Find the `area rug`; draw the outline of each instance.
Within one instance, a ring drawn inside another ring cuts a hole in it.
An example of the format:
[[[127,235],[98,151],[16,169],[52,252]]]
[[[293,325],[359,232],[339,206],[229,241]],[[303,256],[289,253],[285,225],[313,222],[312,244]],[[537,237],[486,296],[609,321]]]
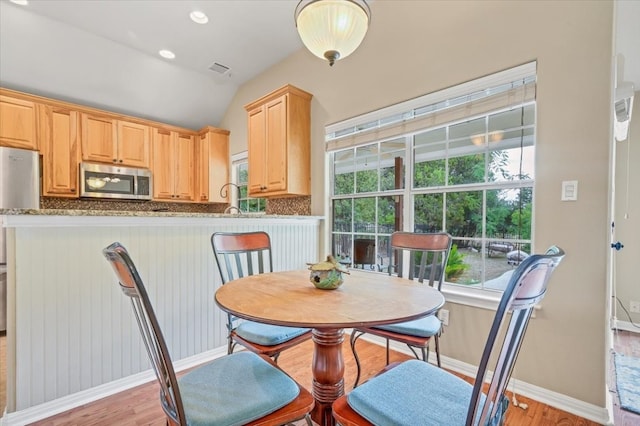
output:
[[[617,392],[619,396],[621,408],[640,414],[640,358],[638,358],[615,353],[615,367]]]

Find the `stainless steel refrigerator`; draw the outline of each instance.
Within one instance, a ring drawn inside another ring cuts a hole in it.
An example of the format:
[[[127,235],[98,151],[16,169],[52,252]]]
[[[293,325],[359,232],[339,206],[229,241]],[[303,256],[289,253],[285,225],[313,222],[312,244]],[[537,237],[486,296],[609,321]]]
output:
[[[0,147],[0,209],[38,209],[40,198],[40,165],[38,152],[14,148]],[[6,296],[7,286],[6,231],[3,225],[3,218],[0,213],[0,331],[6,331]]]

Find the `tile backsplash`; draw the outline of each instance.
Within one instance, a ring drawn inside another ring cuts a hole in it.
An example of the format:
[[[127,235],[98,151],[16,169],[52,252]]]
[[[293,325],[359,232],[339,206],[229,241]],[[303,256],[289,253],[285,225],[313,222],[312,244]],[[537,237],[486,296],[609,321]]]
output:
[[[41,209],[85,210],[104,210],[127,211],[162,211],[192,213],[223,213],[227,205],[223,204],[172,203],[153,201],[128,201],[89,199],[76,199],[45,197],[41,197],[41,201],[40,205]]]
[[[266,214],[275,215],[311,215],[311,196],[305,196],[303,197],[298,197],[274,199],[268,199],[266,207]]]
[[[153,201],[127,201],[91,199],[82,199],[41,197],[40,209],[86,210],[144,211],[161,211],[191,213],[223,213],[228,206],[227,204],[173,203]],[[311,215],[311,196],[301,197],[274,199],[267,200],[266,209],[266,214],[275,215]]]

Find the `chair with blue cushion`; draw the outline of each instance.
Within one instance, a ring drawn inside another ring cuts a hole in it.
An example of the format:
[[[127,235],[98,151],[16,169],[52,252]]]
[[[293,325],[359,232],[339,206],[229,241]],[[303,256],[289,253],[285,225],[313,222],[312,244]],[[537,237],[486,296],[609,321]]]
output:
[[[534,308],[545,297],[548,281],[552,272],[565,256],[561,248],[552,247],[543,255],[533,255],[524,260],[514,272],[503,294],[495,315],[478,368],[477,374],[473,385],[455,375],[433,365],[415,360],[406,361],[369,380],[348,394],[337,399],[332,406],[334,418],[343,426],[394,425],[467,426],[491,426],[504,424],[504,417],[508,404],[508,398],[504,395]],[[482,392],[490,361],[495,363],[486,393]]]
[[[259,231],[240,233],[217,232],[211,235],[211,243],[223,284],[238,278],[273,271],[272,253],[269,235],[264,232]],[[278,357],[282,351],[310,339],[311,335],[311,329],[270,325],[241,319],[227,313],[228,343],[228,353],[232,354],[236,344],[240,344],[252,352],[269,356],[277,362]]]
[[[391,235],[390,242],[391,253],[389,262],[388,273],[424,283],[440,290],[445,275],[445,271],[452,244],[452,237],[447,233],[422,233],[396,232]],[[407,345],[412,351],[417,359],[421,359],[415,349],[420,349],[422,361],[428,361],[429,343],[433,337],[435,344],[435,350],[438,366],[441,366],[439,340],[442,331],[441,322],[436,313],[419,319],[401,323],[362,328],[354,328],[350,337],[350,342],[356,363],[357,371],[354,387],[358,385],[361,368],[360,362],[356,349],[356,342],[363,334],[372,334],[386,339],[386,363],[389,364],[389,341],[393,340]]]
[[[314,400],[311,394],[280,369],[270,358],[249,352],[238,353],[224,356],[194,369],[177,379],[166,343],[146,290],[137,270],[126,249],[116,241],[103,250],[103,254],[113,268],[123,293],[130,298],[135,316],[150,360],[160,386],[160,400],[167,419],[167,424],[184,426],[283,425],[303,418],[311,426],[309,413],[314,408]]]

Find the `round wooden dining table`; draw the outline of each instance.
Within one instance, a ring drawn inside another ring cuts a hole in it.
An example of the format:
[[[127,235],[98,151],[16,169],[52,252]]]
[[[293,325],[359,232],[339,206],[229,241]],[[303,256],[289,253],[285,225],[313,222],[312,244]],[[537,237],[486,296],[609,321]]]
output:
[[[434,314],[444,303],[444,297],[438,290],[424,284],[386,274],[351,270],[351,275],[344,275],[344,284],[335,290],[323,290],[315,288],[309,280],[309,270],[299,270],[258,274],[231,281],[217,289],[214,299],[221,309],[241,318],[269,324],[312,328],[314,351],[312,363],[312,393],[316,402],[311,418],[320,425],[335,425],[331,410],[332,403],[344,393],[344,362],[342,354],[342,345],[344,338],[344,328],[372,326],[402,322]]]

